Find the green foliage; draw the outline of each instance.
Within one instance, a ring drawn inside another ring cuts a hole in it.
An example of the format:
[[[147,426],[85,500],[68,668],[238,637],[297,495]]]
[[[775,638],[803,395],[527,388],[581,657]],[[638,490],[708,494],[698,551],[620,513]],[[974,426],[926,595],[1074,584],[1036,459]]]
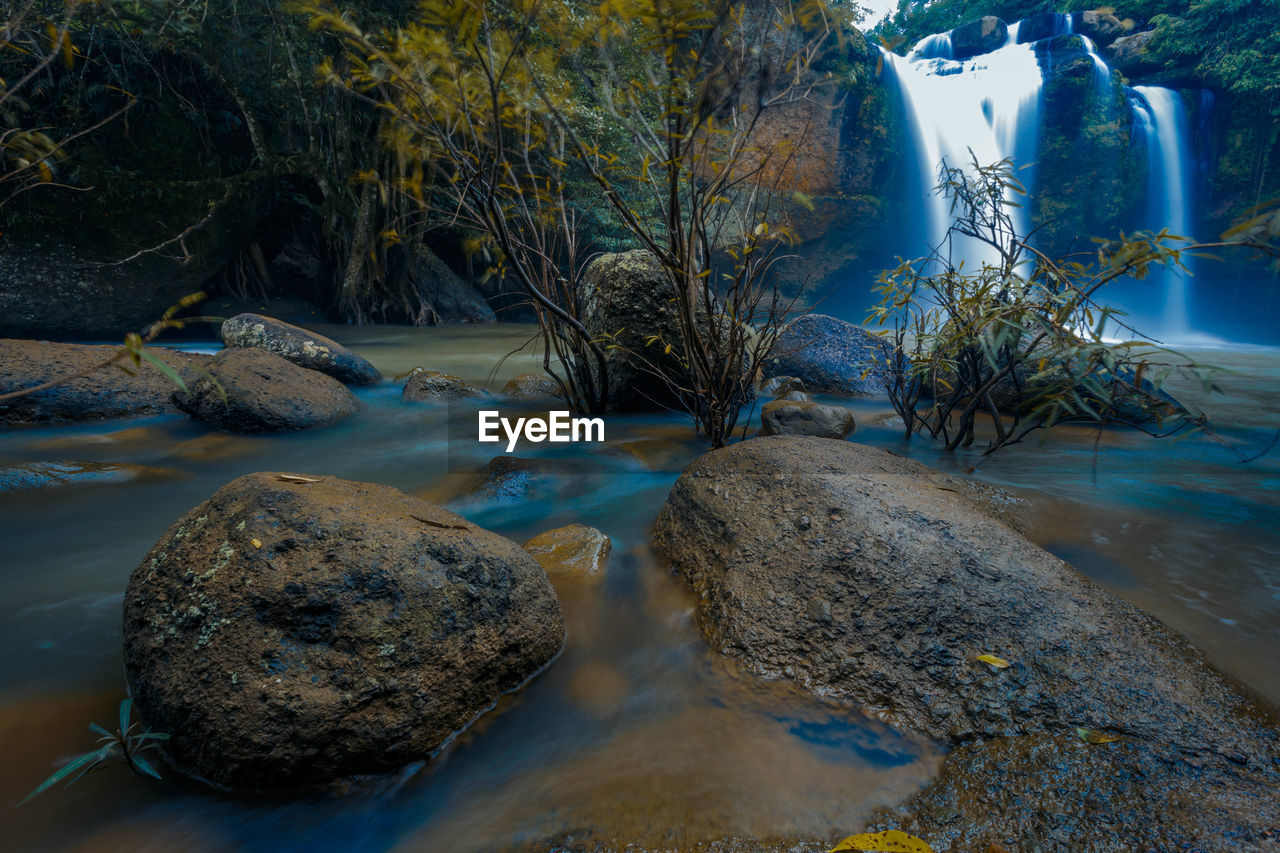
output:
[[[135,772],[158,780],[162,778],[149,759],[142,754],[147,750],[157,747],[158,743],[170,739],[167,733],[153,732],[141,723],[131,721],[132,711],[132,699],[127,698],[120,703],[117,729],[113,732],[96,723],[89,724],[89,729],[99,735],[99,747],[72,759],[40,784],[23,800],[23,804],[58,784],[65,782],[64,787],[69,787],[89,772],[105,764],[121,759]]]
[[[891,323],[895,354],[888,383],[891,401],[904,422],[907,436],[923,430],[952,450],[972,445],[984,420],[991,424],[986,455],[1022,441],[1032,432],[1070,421],[1127,425],[1156,435],[1204,424],[1204,418],[1160,392],[1162,384],[1174,373],[1197,377],[1208,391],[1215,390],[1211,369],[1146,339],[1099,298],[1106,285],[1124,276],[1143,280],[1158,265],[1182,267],[1184,257],[1206,247],[1167,232],[1120,235],[1113,241],[1099,241],[1093,253],[1051,258],[1033,248],[1016,227],[1012,212],[1023,192],[1008,161],[984,166],[974,161],[967,170],[943,165],[939,190],[951,198],[954,221],[949,237],[975,240],[993,250],[997,259],[970,270],[953,264],[941,253],[903,264],[881,276],[880,301],[869,318],[884,326]],[[1133,338],[1118,344],[1108,340],[1118,329]]]

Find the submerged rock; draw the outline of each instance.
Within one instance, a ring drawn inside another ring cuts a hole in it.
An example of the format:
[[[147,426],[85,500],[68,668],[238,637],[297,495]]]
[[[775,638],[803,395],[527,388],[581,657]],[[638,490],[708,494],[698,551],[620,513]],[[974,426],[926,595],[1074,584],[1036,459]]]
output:
[[[806,400],[791,400],[792,395],[803,392],[789,392],[787,396],[766,404],[762,410],[762,434],[767,435],[803,435],[843,440],[855,430],[855,421],[852,413],[842,407],[821,404]]]
[[[403,399],[419,402],[433,402],[486,396],[488,392],[481,388],[468,383],[456,376],[436,371],[432,371],[415,368],[402,389]]]
[[[713,646],[761,676],[790,679],[823,696],[853,700],[872,713],[951,744],[1075,731],[1074,727],[1121,732],[1174,761],[1124,764],[1125,771],[1094,779],[1096,797],[1140,804],[1157,821],[1186,809],[1176,793],[1200,778],[1220,789],[1214,796],[1240,803],[1235,814],[1214,816],[1215,838],[1257,831],[1268,820],[1257,793],[1277,780],[1280,734],[1272,713],[1210,666],[1196,649],[1151,617],[1102,590],[999,520],[1005,510],[968,484],[884,451],[845,442],[793,437],[758,438],[704,455],[685,469],[662,510],[655,531],[657,547],[698,596],[698,623]],[[993,762],[971,802],[990,787],[1019,788],[1018,773],[1040,773],[1042,767]],[[984,825],[1032,833],[1008,836],[1020,846],[1051,843],[1032,820],[1006,826],[995,816]],[[1113,821],[1113,849],[1135,849],[1156,836]],[[1039,801],[1029,793],[991,810],[1028,816]],[[1223,771],[1204,775],[1194,755],[1220,756]],[[945,769],[938,785],[970,785]],[[992,654],[1010,664],[999,670],[976,658]],[[1175,782],[1150,784],[1142,773],[1158,771]],[[941,813],[928,825],[941,826],[954,818]]]
[[[281,321],[256,314],[245,313],[231,318],[222,323],[221,335],[224,345],[230,348],[259,348],[273,353],[301,367],[327,374],[346,384],[361,386],[377,384],[381,378],[379,371],[367,360],[329,338]]]
[[[150,727],[172,734],[164,748],[181,771],[227,788],[243,790],[289,789],[325,783],[351,775],[386,772],[424,758],[504,693],[517,687],[551,659],[563,643],[564,628],[559,603],[542,568],[517,545],[448,511],[385,486],[318,477],[258,472],[232,481],[170,528],[131,576],[125,599],[124,646],[126,677],[139,711]]]
[[[170,398],[177,385],[146,360],[137,368],[126,358],[120,364],[132,371],[133,376],[113,364],[97,368],[85,375],[38,392],[0,402],[0,424],[10,425],[73,422],[151,415],[177,411]],[[0,394],[37,386],[88,370],[111,359],[120,350],[117,346],[68,344],[26,340],[0,339]],[[178,372],[207,364],[211,357],[152,347],[147,351]]]
[[[348,388],[336,379],[323,373],[303,368],[266,350],[254,348],[233,348],[220,351],[209,364],[207,374],[188,381],[189,392],[175,391],[172,397],[177,406],[203,422],[227,431],[243,433],[278,432],[325,426],[358,411],[358,402]]]
[[[574,524],[544,532],[525,542],[523,547],[550,574],[595,581],[602,577],[613,544],[606,534],[594,528],[579,524]]]
[[[884,394],[883,370],[889,357],[890,347],[884,340],[854,325],[827,315],[807,314],[790,323],[774,344],[766,363],[768,371],[775,376],[785,375],[796,378],[806,391],[847,396],[880,396]]]
[[[116,484],[143,480],[172,478],[180,474],[175,470],[123,463],[110,463],[86,461],[40,461],[0,468],[0,493],[92,484]]]

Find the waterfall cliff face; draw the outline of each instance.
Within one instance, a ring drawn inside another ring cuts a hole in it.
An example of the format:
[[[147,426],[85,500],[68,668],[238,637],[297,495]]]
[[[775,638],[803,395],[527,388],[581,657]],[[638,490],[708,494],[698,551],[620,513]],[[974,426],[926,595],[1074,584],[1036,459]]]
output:
[[[1095,198],[1081,197],[1078,184],[1072,199],[1077,205],[1095,202],[1110,231],[1122,227],[1189,235],[1193,229],[1196,167],[1190,124],[1179,93],[1159,87],[1140,86],[1128,91],[1127,104],[1111,70],[1087,35],[1077,31],[1078,15],[1041,15],[1009,26],[1004,46],[962,61],[955,60],[950,32],[924,38],[905,58],[882,50],[886,78],[898,93],[911,138],[902,153],[912,161],[909,191],[920,195],[909,203],[914,227],[906,229],[899,255],[915,258],[942,244],[952,218],[950,200],[933,192],[942,161],[953,167],[1011,159],[1029,193],[1039,201],[1061,188],[1061,165],[1050,186],[1039,186],[1042,124],[1064,116],[1044,114],[1046,109],[1062,110],[1062,96],[1045,97],[1046,79],[1070,78],[1075,111],[1067,114],[1069,121],[1082,122],[1084,116],[1116,138],[1112,151],[1127,149],[1128,128],[1133,127],[1133,144],[1145,150],[1146,173],[1143,187],[1139,167],[1124,177],[1144,201],[1131,211],[1137,221],[1130,223],[1118,215],[1125,206],[1099,182]],[[1190,330],[1188,307],[1192,295],[1186,271],[1161,268],[1145,281],[1117,289],[1124,309],[1130,312],[1142,331],[1158,335],[1182,335]],[[1053,152],[1058,163],[1070,163],[1079,179],[1086,169],[1123,168],[1117,163],[1089,162],[1083,154],[1089,133],[1079,127],[1080,140],[1060,140]],[[956,241],[944,246],[944,257],[971,268],[994,260],[995,251],[973,241]],[[1089,233],[1096,223],[1080,215],[1067,236],[1077,250],[1105,232]],[[1033,228],[1030,205],[1015,210],[1015,222],[1023,235]],[[1039,204],[1041,220],[1064,216],[1060,205]]]

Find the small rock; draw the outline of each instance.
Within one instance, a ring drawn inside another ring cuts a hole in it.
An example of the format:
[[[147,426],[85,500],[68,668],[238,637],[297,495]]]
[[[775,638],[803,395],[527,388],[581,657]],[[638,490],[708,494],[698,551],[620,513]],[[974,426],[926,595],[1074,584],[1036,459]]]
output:
[[[415,368],[403,388],[402,395],[404,399],[419,402],[433,402],[486,396],[488,392],[481,388],[467,383],[458,377],[445,373]]]
[[[574,524],[541,533],[524,543],[524,547],[550,575],[559,575],[597,581],[602,575],[612,548],[610,537],[597,529],[579,524]]]
[[[815,403],[810,401],[795,401],[780,398],[767,404],[762,409],[762,434],[767,435],[805,435],[836,439],[844,439],[854,431],[856,425],[852,413],[842,407]]]
[[[508,381],[503,387],[501,391],[502,396],[516,400],[546,400],[563,398],[560,386],[550,377],[542,373],[525,373],[517,376]]]
[[[224,345],[230,348],[259,348],[273,353],[301,367],[327,374],[346,384],[362,386],[377,384],[382,376],[367,360],[329,338],[265,316],[246,313],[230,318],[223,323],[221,333]]]
[[[759,386],[760,393],[767,395],[781,396],[791,392],[806,392],[805,386],[802,381],[792,376],[772,376],[763,380]]]

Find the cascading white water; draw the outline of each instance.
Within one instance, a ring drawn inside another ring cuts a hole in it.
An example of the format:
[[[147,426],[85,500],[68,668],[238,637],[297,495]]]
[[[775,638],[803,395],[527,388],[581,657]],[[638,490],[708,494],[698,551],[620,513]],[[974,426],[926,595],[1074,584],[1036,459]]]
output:
[[[950,201],[932,192],[942,160],[951,166],[967,167],[975,156],[984,166],[1011,157],[1017,165],[1034,162],[1042,75],[1033,47],[1017,43],[1017,29],[1012,27],[1007,43],[996,51],[959,62],[942,57],[951,54],[950,36],[933,36],[922,41],[907,58],[882,50],[886,66],[897,79],[914,137],[920,180],[930,194],[925,203],[926,235],[929,248],[942,243],[951,221]],[[966,261],[969,266],[996,260],[993,248],[968,240],[966,245],[953,244],[952,262]],[[1023,207],[1015,210],[1017,216],[1026,216]],[[1017,222],[1024,234],[1027,222]]]
[[[1189,152],[1190,130],[1186,111],[1178,94],[1166,87],[1138,86],[1132,89],[1134,96],[1131,100],[1135,118],[1144,135],[1148,158],[1147,203],[1141,227],[1151,230],[1167,228],[1174,234],[1190,238],[1191,222],[1194,160]],[[1165,296],[1162,322],[1164,334],[1180,335],[1189,331],[1188,306],[1188,271],[1164,266],[1152,272],[1152,283],[1159,285]]]

